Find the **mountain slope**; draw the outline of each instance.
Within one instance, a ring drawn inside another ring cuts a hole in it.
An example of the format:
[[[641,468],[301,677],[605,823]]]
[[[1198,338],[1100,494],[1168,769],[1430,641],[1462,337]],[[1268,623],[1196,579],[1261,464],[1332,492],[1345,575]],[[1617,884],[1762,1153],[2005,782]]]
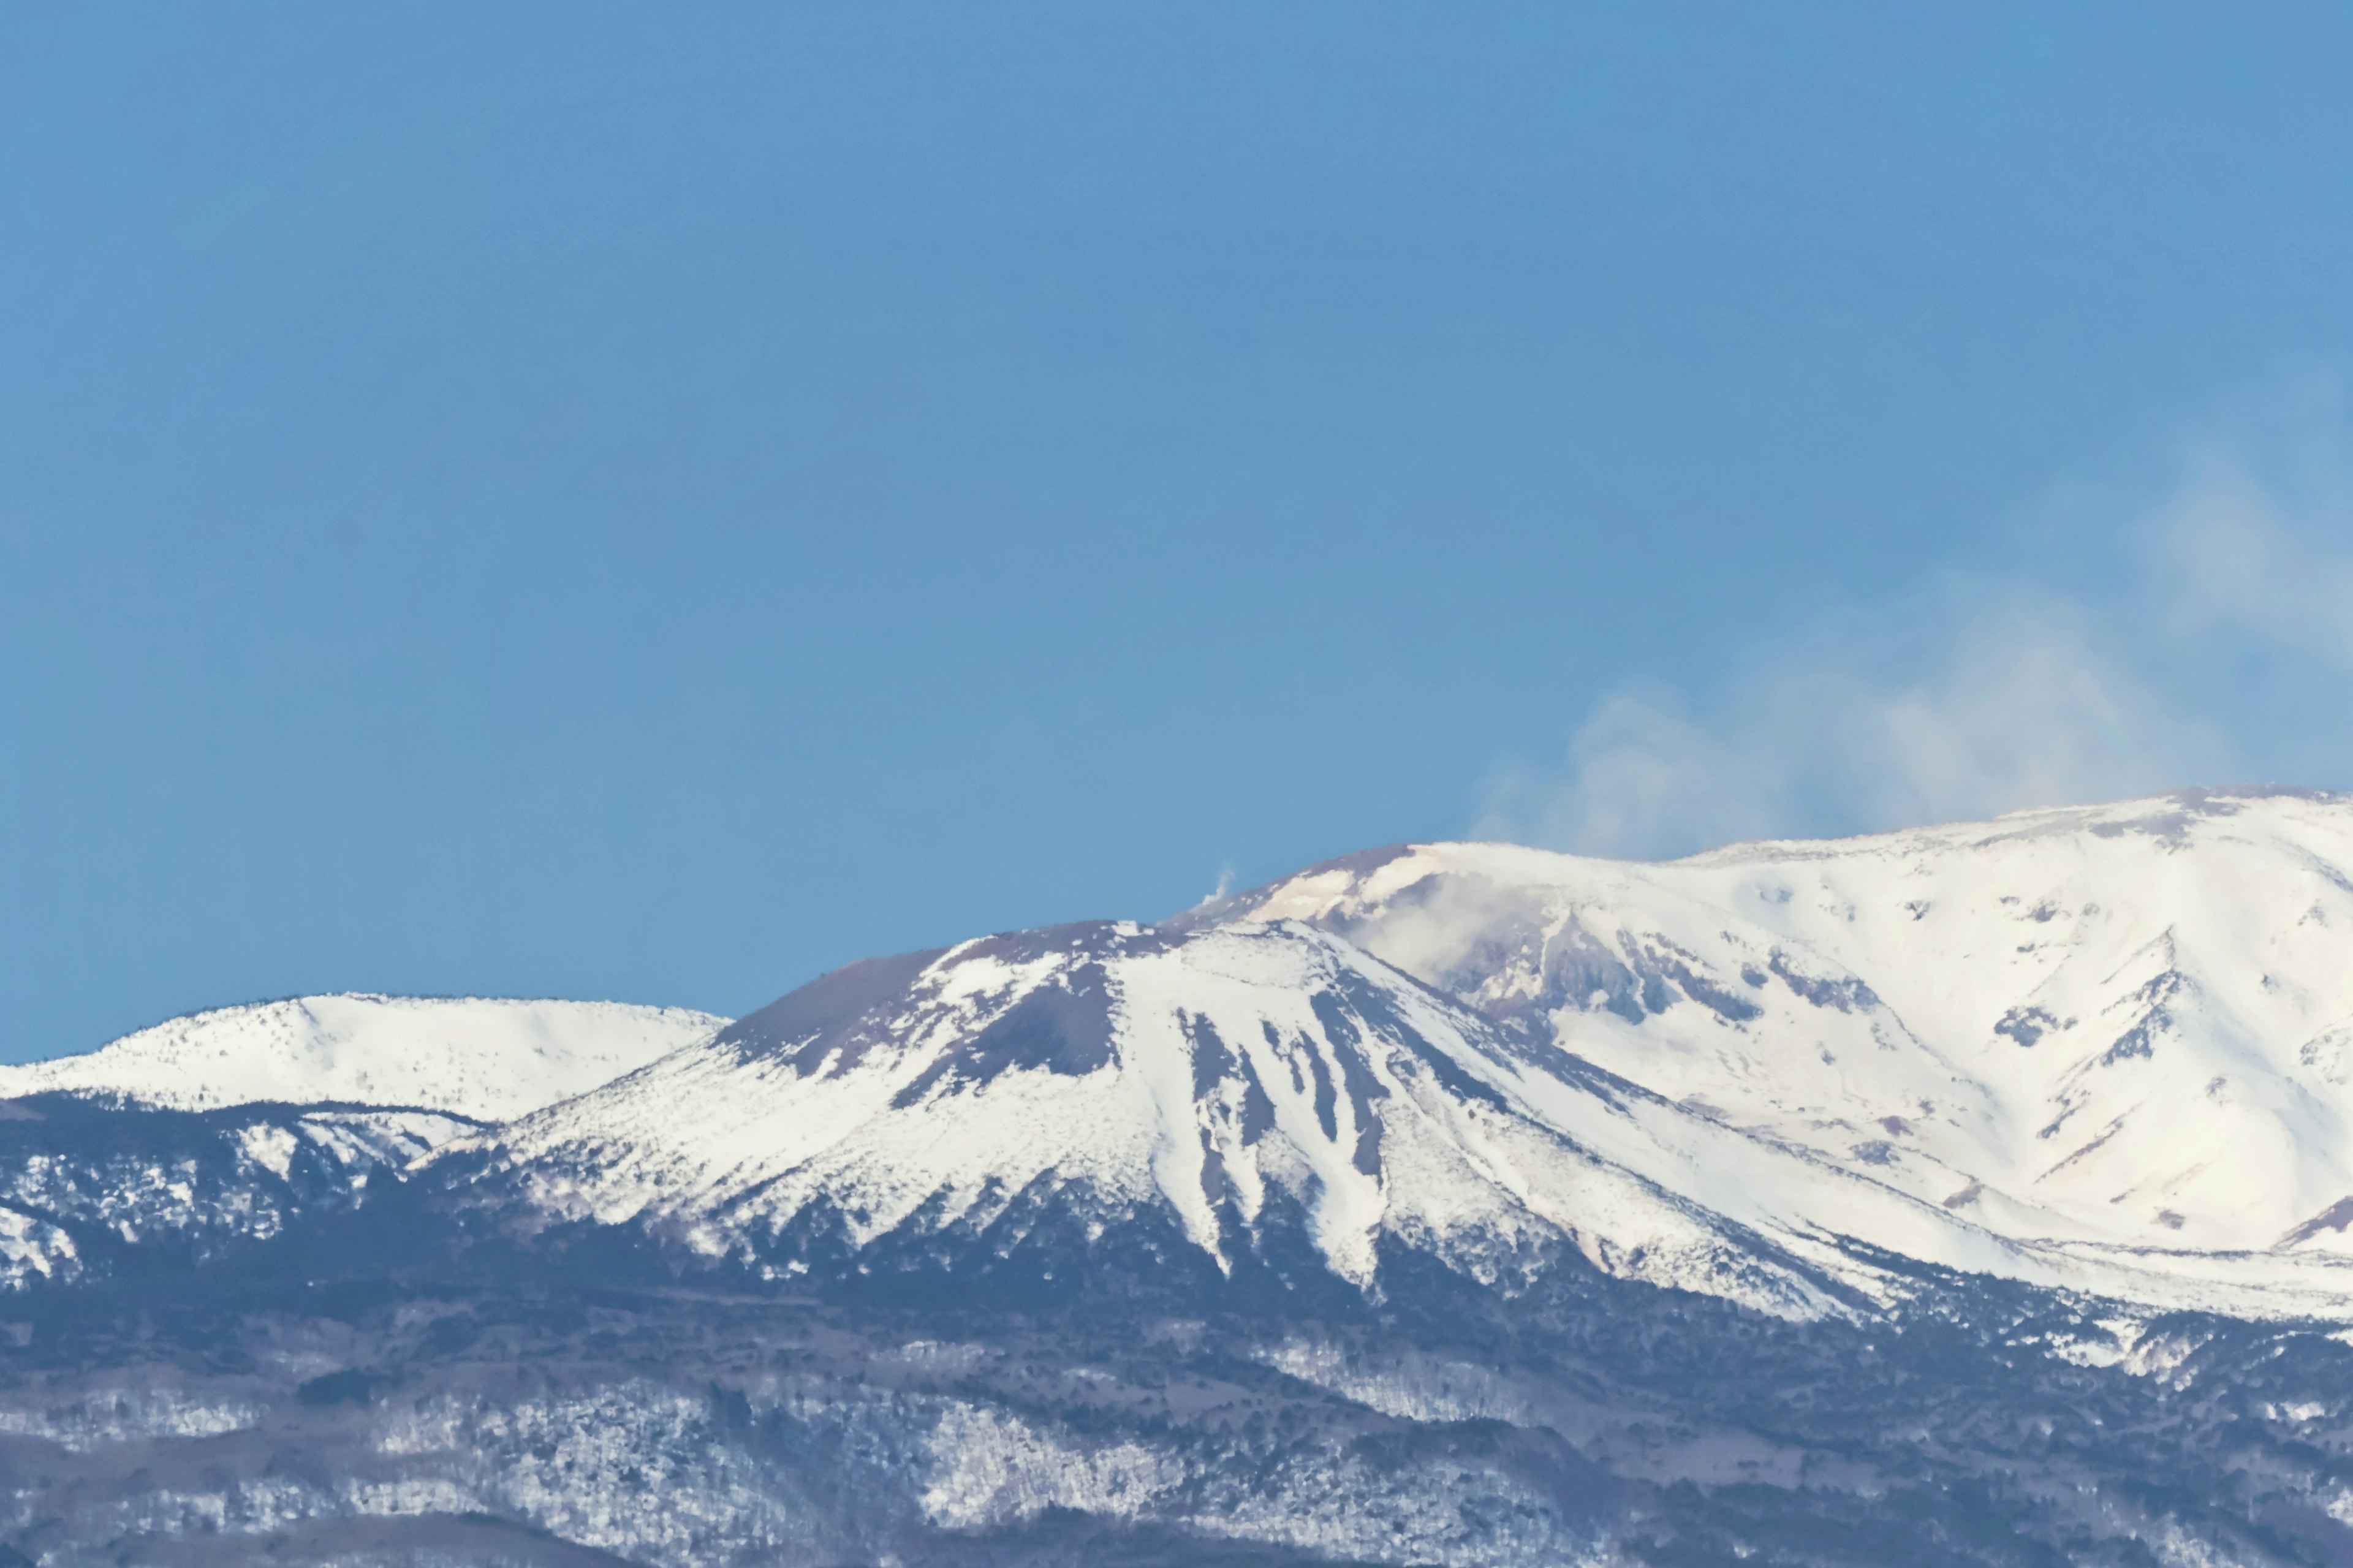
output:
[[[1614,863],[1496,845],[1411,846],[1320,866],[1189,918],[1189,924],[1299,920],[1337,932],[1490,1015],[1538,1027],[1561,1047],[1679,1102],[1899,1188],[2019,1242],[2046,1243],[2186,1279],[2329,1278],[2353,1244],[2353,802],[2341,795],[2209,791],[1829,843],[1749,844],[1662,866]]]
[[[338,994],[304,997],[211,1010],[169,1020],[80,1056],[0,1068],[0,1099],[58,1092],[99,1096],[152,1108],[200,1110],[248,1103],[348,1103],[435,1110],[486,1121],[508,1120],[601,1084],[723,1026],[726,1020],[688,1010],[601,1003]]]
[[[1880,1255],[2112,1294],[2266,1310],[2307,1310],[2342,1296],[2310,1267],[2260,1282],[2154,1280],[2126,1263],[2017,1244],[1862,1170],[1724,1125],[1458,1004],[1329,933],[1282,921],[1171,930],[1103,924],[1026,932],[852,966],[603,1089],[445,1148],[444,1175],[550,1220],[638,1225],[710,1254],[741,1256],[791,1274],[915,1254],[949,1274],[1026,1249],[1051,1270],[1150,1237],[1155,1268],[1235,1269],[1293,1257],[1370,1290],[1386,1258],[1409,1252],[1506,1289],[1574,1254],[1616,1275],[1721,1295],[1777,1314],[1818,1317],[1906,1289],[1872,1259]]]
[[[436,1112],[259,1103],[187,1112],[60,1092],[0,1101],[0,1563],[498,1563],[541,1565],[1392,1564],[2297,1565],[2353,1560],[2353,1297],[2339,1235],[2325,1223],[2270,1237],[2281,1173],[2329,1192],[2331,1036],[2340,802],[2212,795],[1833,845],[1749,846],[1671,867],[1620,867],[1488,846],[1431,846],[1356,858],[1163,926],[1066,926],[850,965],[739,1023],[501,1127]],[[2178,1226],[2108,1200],[2116,1151],[2190,1201]]]
[[[1370,1284],[1383,1243],[1410,1245],[1483,1278],[1504,1278],[1566,1243],[1638,1274],[1713,1286],[1789,1310],[1820,1310],[1819,1293],[1788,1268],[1760,1263],[1715,1220],[1600,1152],[1613,1140],[1639,1143],[1658,1162],[1688,1161],[1593,1078],[1328,936],[1294,927],[1178,935],[1106,923],[1030,932],[852,966],[606,1089],[449,1150],[480,1156],[550,1215],[646,1223],[712,1252],[742,1252],[796,1267],[818,1235],[857,1250],[912,1236],[999,1253],[1032,1231],[1097,1238],[1137,1226],[1165,1226],[1177,1253],[1223,1272],[1293,1245],[1349,1282]],[[1687,1135],[1722,1136],[1713,1126],[1646,1100],[1641,1109]],[[1557,1125],[1582,1119],[1590,1141],[1580,1146]]]
[[[111,1277],[132,1262],[151,1275],[202,1262],[240,1244],[270,1241],[304,1215],[351,1207],[375,1179],[392,1180],[427,1150],[480,1124],[434,1111],[252,1105],[201,1111],[126,1107],[59,1092],[0,1102],[0,1289]]]
[[[692,1012],[609,1004],[329,995],[218,1009],[172,1020],[83,1056],[0,1068],[0,1289],[198,1264],[233,1246],[269,1240],[303,1216],[339,1212],[364,1200],[371,1181],[393,1181],[432,1146],[593,1087],[718,1028],[725,1021]]]

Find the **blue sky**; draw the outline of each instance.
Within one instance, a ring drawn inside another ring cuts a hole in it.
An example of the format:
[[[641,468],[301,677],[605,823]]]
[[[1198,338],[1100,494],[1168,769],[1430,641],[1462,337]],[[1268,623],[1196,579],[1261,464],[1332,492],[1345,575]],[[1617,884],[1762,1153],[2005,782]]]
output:
[[[1834,832],[2214,778],[2352,786],[2353,556],[2341,379],[2353,346],[2353,25],[2338,8],[1517,6],[620,6],[19,8],[0,24],[0,1058],[53,1055],[191,1007],[326,988],[607,996],[743,1011],[850,957],[1062,919],[1155,915],[1356,847],[1477,832],[1644,856],[1752,833]]]

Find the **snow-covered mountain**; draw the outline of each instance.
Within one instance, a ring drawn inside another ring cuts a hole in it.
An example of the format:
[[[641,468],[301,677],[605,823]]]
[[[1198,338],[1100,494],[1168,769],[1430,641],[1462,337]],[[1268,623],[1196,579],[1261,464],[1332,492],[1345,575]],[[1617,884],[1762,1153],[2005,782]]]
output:
[[[164,1110],[57,1092],[0,1102],[0,1288],[113,1277],[135,1253],[148,1271],[206,1259],[237,1245],[276,1238],[302,1215],[352,1206],[377,1177],[393,1180],[430,1148],[481,1124],[437,1111],[253,1105],[206,1111]]]
[[[0,1068],[0,1099],[54,1092],[98,1096],[151,1108],[200,1110],[256,1102],[341,1103],[434,1110],[484,1121],[505,1121],[597,1086],[723,1026],[728,1020],[689,1010],[591,1002],[333,994],[294,998],[206,1011],[169,1020],[87,1054]]]
[[[259,1101],[418,1107],[459,1116],[402,1145],[448,1144],[441,1174],[548,1220],[617,1222],[777,1269],[916,1245],[936,1258],[1024,1236],[1162,1237],[1176,1256],[1219,1270],[1293,1254],[1372,1291],[1385,1249],[1406,1248],[1498,1282],[1573,1252],[1611,1271],[1808,1316],[1900,1292],[1886,1258],[2163,1306],[2272,1317],[2353,1313],[2353,800],[2280,792],[2207,792],[1837,842],[1741,846],[1666,866],[1605,862],[1493,844],[1422,845],[1351,857],[1155,927],[1103,923],[1002,936],[849,967],[730,1027],[707,1015],[593,1004],[312,998],[178,1019],[80,1058],[0,1071],[0,1094],[71,1090],[151,1107],[199,1110]]]
[[[1483,1279],[1520,1272],[1562,1242],[1644,1278],[1704,1286],[1785,1310],[1820,1310],[1813,1288],[1748,1239],[1731,1239],[1721,1209],[1756,1219],[1753,1205],[1694,1205],[1644,1173],[1669,1168],[1683,1186],[1707,1185],[1711,1153],[1743,1140],[1521,1037],[1335,938],[1297,924],[1171,932],[1102,922],[1028,932],[850,966],[607,1088],[444,1151],[453,1160],[483,1159],[486,1182],[512,1184],[551,1218],[641,1223],[710,1252],[736,1252],[798,1268],[818,1237],[857,1250],[915,1240],[997,1253],[1034,1232],[1096,1238],[1142,1226],[1170,1231],[1181,1253],[1222,1270],[1296,1245],[1345,1279],[1370,1285],[1383,1243],[1417,1247]]]
[[[2337,1266],[2353,1245],[2353,797],[2268,791],[2202,792],[1834,842],[1746,844],[1663,866],[1617,863],[1490,844],[1427,844],[1359,855],[1306,871],[1190,918],[1193,924],[1299,921],[1341,935],[1491,1016],[1532,1026],[1565,1049],[1702,1113],[1889,1185],[2016,1242],[2047,1243],[2180,1279],[2286,1279],[2301,1256]]]
[[[168,1021],[86,1055],[0,1068],[0,1286],[116,1274],[129,1249],[201,1258],[233,1241],[271,1238],[303,1214],[341,1209],[359,1201],[372,1179],[393,1178],[436,1144],[586,1089],[720,1028],[726,1020],[690,1011],[595,1003],[343,995],[309,997],[213,1010]]]
[[[581,1095],[512,1029],[470,1053],[425,1026],[435,1005],[374,1004],[381,1028],[347,1026],[313,1001],[275,1032],[230,1014],[209,1041],[52,1065],[0,1103],[0,1563],[311,1562],[712,1564],[2305,1564],[2353,1560],[2353,1170],[2347,1151],[2353,801],[2226,791],[1830,844],[1743,846],[1669,866],[1626,866],[1481,844],[1419,846],[1350,858],[1166,923],[1067,926],[851,965],[723,1030],[684,1020]]]
[[[1725,1296],[1779,1315],[1814,1316],[1902,1289],[1870,1258],[1886,1253],[1943,1267],[2146,1300],[2264,1314],[2338,1309],[2353,1278],[2337,1258],[2281,1258],[2260,1269],[2176,1268],[1987,1227],[1975,1212],[1886,1179],[1887,1160],[1830,1154],[1658,1094],[1430,987],[1328,931],[1254,917],[1176,929],[1104,923],[1021,933],[852,966],[602,1089],[444,1149],[469,1179],[515,1194],[545,1219],[638,1224],[699,1249],[804,1270],[820,1244],[835,1257],[922,1251],[946,1268],[1049,1236],[1083,1247],[1166,1231],[1177,1257],[1220,1269],[1293,1252],[1371,1291],[1383,1257],[1405,1248],[1491,1283],[1527,1278],[1572,1250],[1613,1274]],[[1802,989],[1835,984],[1776,959]]]

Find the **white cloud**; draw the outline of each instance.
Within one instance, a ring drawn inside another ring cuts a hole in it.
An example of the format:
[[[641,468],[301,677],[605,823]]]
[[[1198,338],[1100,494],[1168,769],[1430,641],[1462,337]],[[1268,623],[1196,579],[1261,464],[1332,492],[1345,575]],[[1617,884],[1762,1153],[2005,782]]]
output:
[[[2084,614],[2066,601],[2014,587],[1960,620],[1926,679],[1899,690],[1871,694],[1846,756],[1869,783],[1861,804],[1869,826],[1979,816],[2033,805],[2115,797],[2227,771],[2232,760],[2220,736],[2193,721],[2172,715],[2121,660],[2100,650]]]
[[[2155,562],[2158,582],[2173,625],[2191,634],[2224,634],[2296,651],[2342,668],[2353,669],[2353,510],[2341,482],[2308,477],[2300,495],[2258,479],[2240,455],[2211,446],[2193,453],[2181,489],[2153,517],[2145,531]]]
[[[1592,853],[1646,858],[1681,854],[1746,837],[1850,833],[2128,795],[2294,768],[2353,773],[2353,468],[2333,386],[2295,394],[2289,440],[2206,439],[2190,447],[2157,505],[2121,510],[2112,589],[2094,598],[2031,581],[1946,583],[1891,605],[1843,616],[1696,694],[1645,684],[1605,696],[1576,728],[1558,764],[1507,770],[1492,780],[1475,833]],[[2285,781],[2343,784],[2353,776]]]
[[[1647,688],[1610,695],[1578,727],[1558,768],[1514,772],[1496,781],[1477,832],[1592,853],[1639,858],[1680,854],[1748,837],[1858,831],[1980,816],[2035,805],[2117,797],[2228,773],[2229,750],[2209,728],[2168,713],[2118,660],[2098,647],[2079,607],[2039,590],[2013,584],[1955,588],[1875,616],[1853,617],[1717,689],[1699,710],[1676,692]]]
[[[1689,718],[1681,694],[1661,689],[1621,692],[1607,698],[1572,735],[1566,762],[1557,769],[1514,768],[1494,781],[1474,837],[1511,839],[1594,854],[1641,857],[1686,843],[1704,844],[1759,836],[1772,828],[1783,784],[1776,760],[1747,753]]]

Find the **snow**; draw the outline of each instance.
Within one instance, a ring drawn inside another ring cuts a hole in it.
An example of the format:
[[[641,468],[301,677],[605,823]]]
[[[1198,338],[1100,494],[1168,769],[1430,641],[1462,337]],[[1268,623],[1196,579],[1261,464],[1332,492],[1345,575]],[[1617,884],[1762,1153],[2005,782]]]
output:
[[[492,1148],[554,1210],[607,1221],[661,1216],[723,1251],[748,1246],[818,1202],[841,1214],[860,1246],[908,1224],[987,1223],[1020,1191],[1040,1182],[1076,1192],[1111,1220],[1143,1205],[1166,1205],[1187,1237],[1224,1267],[1278,1188],[1300,1199],[1315,1244],[1344,1277],[1367,1281],[1383,1225],[1417,1226],[1445,1244],[1528,1226],[1521,1204],[1461,1152],[1459,1110],[1396,1050],[1356,1047],[1380,1026],[1362,1015],[1336,1025],[1318,1010],[1348,978],[1374,987],[1443,1049],[1470,1059],[1493,1048],[1459,1033],[1485,1026],[1341,942],[1306,929],[1211,931],[1176,943],[1128,925],[1060,949],[1044,943],[1020,962],[955,949],[923,971],[855,1061],[841,1045],[814,1038],[795,1051],[742,1051],[723,1037],[494,1134],[451,1146]],[[973,1046],[1034,996],[1106,989],[1101,1062],[1090,1068],[973,1062]],[[1383,1156],[1368,1165],[1357,1152],[1370,1139]]]
[[[165,1437],[204,1437],[248,1429],[257,1424],[263,1412],[249,1403],[210,1401],[190,1396],[169,1386],[126,1386],[96,1394],[83,1394],[65,1404],[41,1408],[0,1408],[0,1433],[44,1439],[79,1455],[111,1446]]]
[[[1118,926],[1015,962],[963,948],[939,957],[857,1029],[764,1044],[722,1036],[598,1091],[441,1151],[485,1152],[553,1216],[647,1222],[716,1253],[752,1254],[814,1205],[839,1215],[854,1246],[912,1227],[989,1223],[1025,1190],[1059,1189],[1105,1224],[1160,1205],[1203,1253],[1229,1269],[1285,1195],[1334,1273],[1372,1289],[1382,1237],[1426,1249],[1475,1277],[1504,1281],[1562,1243],[1624,1276],[1724,1294],[1773,1312],[1809,1318],[1839,1309],[1813,1280],[1765,1256],[1725,1222],[1764,1232],[1819,1268],[1877,1282],[1825,1237],[1830,1231],[1960,1268],[1998,1268],[2079,1283],[2097,1270],[2031,1257],[1942,1207],[1609,1080],[1564,1073],[1568,1058],[1529,1047],[1334,935],[1289,921],[1169,934]],[[1107,993],[1102,1054],[1091,1066],[982,1061],[980,1047],[1029,1000],[1098,986]]]
[[[1092,1237],[1151,1211],[1221,1270],[1241,1267],[1271,1226],[1294,1224],[1334,1274],[1375,1293],[1384,1248],[1405,1245],[1503,1285],[1570,1247],[1608,1271],[1812,1318],[1915,1289],[1877,1254],[2148,1307],[2353,1321],[2353,796],[2207,791],[1841,841],[1743,845],[1667,865],[1617,863],[1495,844],[1429,844],[1348,858],[1156,927],[1110,922],[1001,936],[838,973],[737,1026],[702,1014],[589,1003],[312,997],[175,1019],[86,1057],[0,1070],[0,1096],[66,1089],[190,1109],[280,1100],[319,1108],[240,1135],[251,1167],[284,1176],[304,1139],[355,1169],[467,1152],[469,1179],[506,1181],[549,1216],[647,1225],[707,1252],[765,1259],[802,1215],[824,1215],[855,1248],[903,1234],[984,1228],[1023,1201],[1060,1205]],[[0,1273],[26,1279],[79,1267],[64,1238],[22,1216],[0,1227]]]
[[[983,940],[906,966],[904,985],[858,1016],[767,1041],[733,1031],[500,1131],[463,1141],[553,1215],[651,1224],[711,1252],[754,1256],[812,1208],[836,1217],[854,1247],[906,1231],[987,1226],[1022,1194],[1055,1193],[1102,1228],[1152,1208],[1223,1269],[1290,1214],[1335,1274],[1374,1291],[1381,1247],[1398,1242],[1501,1283],[1565,1243],[1609,1271],[1801,1317],[1842,1311],[1840,1286],[1884,1303],[1915,1288],[1872,1253],[2168,1309],[2353,1319],[2353,1077],[2336,1047],[2353,1012],[2353,805],[2331,797],[2247,794],[2180,796],[1836,843],[1746,846],[1667,866],[1616,864],[1494,845],[1440,845],[1351,858],[1161,928],[1109,924]]]
[[[1050,1509],[1127,1518],[1138,1517],[1186,1479],[1180,1461],[1129,1440],[1089,1449],[1064,1443],[1008,1414],[960,1401],[951,1401],[929,1441],[934,1473],[919,1503],[931,1523],[948,1529],[968,1531],[1026,1523]]]
[[[255,1102],[369,1104],[448,1111],[480,1121],[505,1121],[590,1089],[713,1032],[727,1020],[688,1010],[607,1003],[339,994],[296,998],[197,1013],[142,1030],[90,1054],[0,1068],[0,1099],[64,1090],[158,1108],[199,1110]]]
[[[2000,1247],[1951,1252],[1930,1227],[1894,1244],[1906,1254],[2019,1274],[2021,1257],[2202,1302],[2242,1289],[2304,1302],[2345,1295],[2353,1245],[2353,797],[2248,791],[2201,792],[1841,841],[1748,844],[1662,866],[1609,862],[1500,845],[1428,845],[1314,869],[1210,911],[1214,921],[1307,921],[1485,1010],[1537,1024],[1564,1048],[1690,1109],[1967,1220]],[[1847,1237],[1862,1234],[1826,1186],[1817,1223]],[[1719,1188],[1664,1180],[1719,1211]]]
[[[37,1278],[44,1281],[73,1279],[80,1273],[80,1258],[71,1237],[56,1224],[0,1205],[0,1288],[13,1289],[24,1288]]]

